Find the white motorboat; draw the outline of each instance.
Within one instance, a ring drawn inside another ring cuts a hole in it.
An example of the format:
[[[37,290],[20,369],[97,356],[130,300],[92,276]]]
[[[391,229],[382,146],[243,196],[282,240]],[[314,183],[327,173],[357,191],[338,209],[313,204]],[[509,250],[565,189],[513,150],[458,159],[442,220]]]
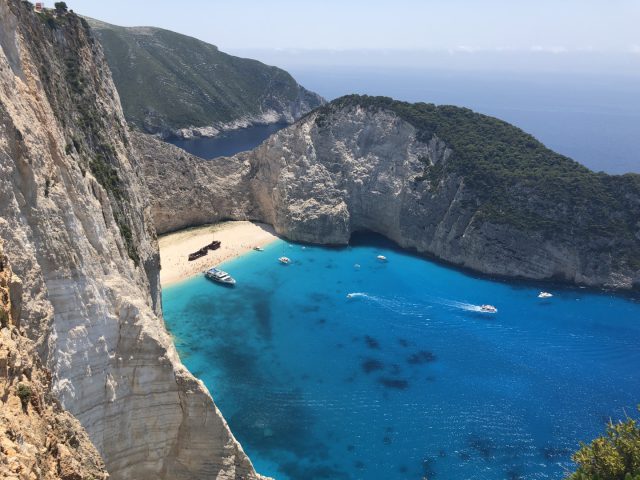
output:
[[[253,246],[253,250],[262,252],[263,250],[263,248],[259,246],[255,246],[254,248]]]
[[[543,291],[538,294],[538,298],[544,299],[546,298],[550,298],[554,296],[552,294],[548,292]]]
[[[387,261],[387,257],[383,255],[379,255],[375,258],[378,258],[376,259],[382,262],[386,262]]]
[[[488,304],[486,304],[480,306],[480,311],[486,313],[497,313],[498,311],[496,307]]]
[[[291,259],[285,256],[283,256],[278,259],[278,261],[282,264],[287,265],[291,263]]]
[[[228,273],[219,269],[215,267],[213,267],[208,270],[205,273],[206,278],[221,284],[228,286],[235,286],[236,282]]]

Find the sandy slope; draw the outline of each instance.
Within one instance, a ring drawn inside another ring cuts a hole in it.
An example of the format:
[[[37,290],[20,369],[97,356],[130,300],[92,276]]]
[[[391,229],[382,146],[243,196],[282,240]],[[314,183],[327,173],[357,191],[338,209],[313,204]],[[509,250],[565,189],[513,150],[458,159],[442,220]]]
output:
[[[229,259],[242,255],[256,246],[263,246],[277,239],[271,227],[267,225],[243,221],[233,221],[189,229],[161,236],[159,240],[161,263],[160,281],[163,287],[175,283],[202,272],[207,268]],[[215,239],[221,241],[221,246],[218,250],[210,251],[208,255],[194,261],[188,261],[188,254],[194,252]]]

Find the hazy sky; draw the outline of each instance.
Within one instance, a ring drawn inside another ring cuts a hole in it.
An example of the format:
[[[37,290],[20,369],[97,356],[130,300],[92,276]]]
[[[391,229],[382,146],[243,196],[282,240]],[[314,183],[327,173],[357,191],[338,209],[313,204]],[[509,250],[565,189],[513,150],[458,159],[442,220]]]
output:
[[[223,50],[284,48],[309,49],[430,49],[461,52],[518,50],[562,53],[566,51],[593,51],[640,52],[640,0],[339,0],[243,0],[153,0],[68,0],[67,4],[78,13],[120,25],[148,25],[162,27],[188,34],[217,45]]]

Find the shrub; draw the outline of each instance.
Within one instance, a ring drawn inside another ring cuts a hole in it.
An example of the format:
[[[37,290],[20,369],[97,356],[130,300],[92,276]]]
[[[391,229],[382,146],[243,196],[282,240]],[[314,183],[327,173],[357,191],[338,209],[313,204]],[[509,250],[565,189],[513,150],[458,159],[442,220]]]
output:
[[[67,13],[68,9],[68,8],[65,2],[57,2],[53,4],[57,15],[58,14],[59,15]]]
[[[20,383],[17,387],[17,394],[20,399],[22,403],[23,407],[26,407],[30,400],[32,396],[32,388],[27,385]]]
[[[605,435],[597,438],[589,444],[582,444],[579,450],[573,455],[572,459],[578,466],[576,472],[569,476],[567,480],[640,480],[640,430],[636,420],[630,418],[623,422],[614,423],[610,422],[607,426]]]

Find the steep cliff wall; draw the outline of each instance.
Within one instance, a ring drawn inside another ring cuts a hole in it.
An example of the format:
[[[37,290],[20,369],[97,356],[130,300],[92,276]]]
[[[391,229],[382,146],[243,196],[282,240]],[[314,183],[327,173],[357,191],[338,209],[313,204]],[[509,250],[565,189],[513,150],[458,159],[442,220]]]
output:
[[[114,479],[256,479],[252,465],[232,435],[205,387],[182,366],[160,315],[157,244],[140,167],[131,148],[118,96],[99,46],[83,20],[73,15],[35,14],[27,1],[0,0],[0,235],[15,273],[21,280],[21,298],[18,322],[52,376],[52,390],[63,406],[82,423]]]
[[[486,274],[544,280],[555,279],[589,285],[629,289],[640,285],[640,175],[611,176],[596,174],[547,148],[512,125],[462,109],[421,104],[411,105],[382,98],[348,97],[333,102],[271,137],[254,151],[208,162],[189,156],[174,147],[154,145],[155,140],[134,138],[138,149],[145,152],[145,173],[151,190],[153,219],[160,233],[195,224],[227,218],[251,218],[272,224],[278,232],[294,240],[318,243],[346,244],[354,231],[367,230],[381,233],[398,244]],[[167,182],[161,172],[175,173]]]
[[[15,315],[19,312],[20,292],[20,281],[12,272],[0,242],[0,433],[0,477],[9,480],[69,480],[86,479],[105,480],[109,477],[99,454],[77,419],[62,409],[52,392],[50,372],[43,367],[34,351],[34,345],[15,324]]]
[[[219,132],[253,125],[283,122],[290,123],[324,102],[320,96],[303,88],[285,71],[254,60],[237,57],[219,51],[217,47],[188,36],[153,27],[120,27],[91,19],[87,19],[102,43],[121,99],[127,120],[150,133],[159,133],[165,136],[216,136]]]

